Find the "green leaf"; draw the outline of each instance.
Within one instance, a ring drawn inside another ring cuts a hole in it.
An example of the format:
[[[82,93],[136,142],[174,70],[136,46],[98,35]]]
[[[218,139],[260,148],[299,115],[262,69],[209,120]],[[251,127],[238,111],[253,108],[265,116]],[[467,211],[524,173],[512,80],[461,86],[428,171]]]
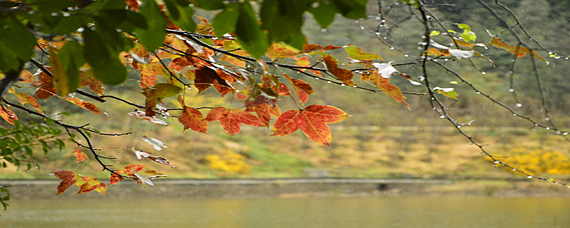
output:
[[[232,33],[235,31],[237,22],[240,12],[238,3],[230,3],[226,5],[225,9],[214,18],[212,24],[215,33],[219,36],[221,36],[227,33]]]
[[[144,45],[147,50],[152,51],[162,46],[165,36],[166,31],[165,31],[167,23],[160,9],[154,0],[145,0],[143,6],[139,9],[139,13],[144,16],[148,25],[148,29],[136,29],[135,32],[140,42]]]
[[[190,4],[191,3],[196,7],[207,10],[217,10],[222,9],[224,8],[224,4],[223,0],[190,0]]]
[[[313,16],[320,26],[324,28],[328,27],[334,21],[336,13],[338,13],[338,10],[335,3],[327,0],[317,0],[308,10]]]
[[[73,92],[78,88],[79,84],[79,70],[84,64],[86,60],[83,56],[83,48],[77,41],[73,40],[67,42],[61,49],[58,54],[60,60],[66,73],[67,79],[67,86],[69,92]]]
[[[464,29],[464,31],[462,35],[461,35],[464,41],[468,42],[471,41],[475,41],[476,39],[476,35],[473,31],[472,33],[470,26],[466,24],[457,24],[458,27]]]
[[[36,41],[34,35],[30,32],[17,20],[11,17],[0,19],[0,51],[0,71],[5,72],[12,70],[19,70],[20,62],[26,62],[31,58]]]
[[[255,58],[258,59],[263,56],[269,46],[267,35],[261,28],[256,18],[256,15],[248,0],[247,2],[240,3],[240,12],[237,23],[235,32],[238,38],[238,41],[243,48]]]
[[[262,28],[268,31],[268,37],[271,42],[284,42],[301,50],[305,42],[305,36],[301,33],[301,28],[303,24],[303,12],[308,9],[309,5],[301,1],[277,0],[264,0],[260,10],[260,15],[262,22]]]
[[[85,45],[84,46],[84,57],[94,70],[95,76],[97,78],[106,84],[115,85],[121,83],[126,79],[127,73],[125,66],[121,63],[117,52],[109,50],[106,43],[101,39],[97,33],[88,28],[83,33]]]
[[[336,5],[341,14],[345,17],[352,19],[356,19],[365,18],[367,17],[366,12],[366,7],[368,0],[335,0]]]
[[[153,95],[161,98],[174,96],[179,94],[182,89],[179,87],[171,84],[165,83],[159,83],[152,87],[152,89],[155,90],[155,91]]]
[[[435,87],[434,90],[435,91],[449,98],[457,100],[458,95],[456,91],[455,92],[453,88],[445,88]]]
[[[193,8],[189,6],[187,1],[183,0],[164,0],[167,8],[167,13],[172,22],[183,29],[191,32],[196,29],[196,23],[192,20],[192,16],[194,12]]]

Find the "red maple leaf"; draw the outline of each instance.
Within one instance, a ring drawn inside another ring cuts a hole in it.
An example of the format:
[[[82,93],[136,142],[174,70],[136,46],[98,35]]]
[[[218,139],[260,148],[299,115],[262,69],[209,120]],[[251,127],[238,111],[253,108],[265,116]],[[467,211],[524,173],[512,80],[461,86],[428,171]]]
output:
[[[328,70],[335,76],[345,84],[350,86],[354,86],[354,84],[351,80],[353,76],[353,75],[352,71],[345,69],[339,68],[337,64],[336,59],[330,55],[324,56],[324,60]]]
[[[307,102],[308,100],[308,96],[314,92],[312,86],[306,82],[302,80],[298,79],[293,79],[289,76],[287,74],[283,74],[290,82],[293,86],[293,87],[296,92],[299,99],[303,104]]]
[[[290,110],[281,114],[275,122],[273,126],[274,136],[281,136],[288,135],[300,129],[304,132],[306,136],[315,142],[328,146],[332,139],[332,135],[328,126],[327,123],[333,123],[340,122],[349,116],[343,111],[335,107],[323,105],[312,105],[300,110]]]
[[[240,132],[240,124],[246,124],[252,126],[258,127],[262,127],[266,126],[262,120],[253,114],[240,109],[228,109],[224,107],[216,107],[209,112],[206,117],[206,121],[211,122],[219,120],[226,132],[231,135],[236,134]]]
[[[218,72],[208,67],[205,66],[201,68],[194,71],[195,75],[194,84],[196,88],[198,88],[199,93],[207,89],[212,85],[223,95],[228,93],[234,91],[233,87],[223,78],[218,74]]]
[[[208,124],[205,120],[203,114],[197,109],[190,107],[183,106],[183,114],[179,117],[178,121],[184,126],[184,130],[191,129],[195,131],[205,133],[208,129]]]

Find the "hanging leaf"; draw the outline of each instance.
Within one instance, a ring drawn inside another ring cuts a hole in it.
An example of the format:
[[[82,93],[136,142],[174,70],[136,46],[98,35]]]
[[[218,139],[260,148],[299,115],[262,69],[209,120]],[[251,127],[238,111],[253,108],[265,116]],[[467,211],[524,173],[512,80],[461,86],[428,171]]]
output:
[[[64,99],[76,105],[92,112],[96,114],[104,114],[105,112],[99,110],[96,106],[91,103],[87,102],[75,97],[65,97]]]
[[[156,62],[149,62],[151,63],[141,65],[140,68],[141,73],[140,80],[139,84],[141,88],[146,88],[154,86],[157,82],[158,81],[157,76],[162,75],[166,75],[164,71],[164,67],[160,63]]]
[[[378,88],[391,97],[395,100],[403,104],[407,107],[409,108],[409,106],[405,101],[406,98],[403,95],[401,91],[397,86],[390,84],[389,83],[390,79],[380,75],[377,71],[372,71],[371,73],[369,72],[362,74],[362,80],[364,81],[369,80],[376,84]],[[393,70],[390,70],[383,73],[388,73]]]
[[[272,61],[278,58],[282,59],[287,58],[293,57],[300,54],[299,50],[291,46],[284,43],[273,43],[269,48],[266,54]]]
[[[328,146],[332,140],[332,135],[328,126],[327,123],[333,123],[340,122],[349,116],[346,113],[339,109],[331,106],[321,105],[312,105],[300,110],[290,110],[283,113],[278,117],[273,126],[274,136],[281,136],[288,135],[298,130],[302,130],[308,138],[315,142]]]
[[[183,106],[183,114],[179,117],[178,121],[184,126],[184,130],[190,129],[199,132],[206,133],[208,129],[208,125],[207,121],[205,121],[203,114],[197,109],[190,107]]]
[[[240,3],[239,11],[240,11],[236,26],[235,33],[241,46],[249,53],[255,58],[258,59],[265,54],[266,51],[269,46],[269,40],[264,30],[262,30],[258,22],[256,13],[248,0]]]
[[[214,70],[208,67],[202,67],[202,68],[195,70],[195,77],[194,84],[196,88],[198,88],[199,93],[205,90],[211,86],[214,86],[222,95],[222,96],[230,92],[234,91],[233,87],[225,80]]]
[[[94,72],[91,68],[82,67],[79,71],[79,76],[80,74],[79,81],[79,86],[81,87],[88,86],[91,90],[95,92],[99,95],[104,95],[105,90],[101,81],[94,76]]]
[[[168,126],[168,125],[165,121],[158,118],[154,116],[146,116],[146,113],[142,111],[136,111],[128,113],[129,116],[133,116],[139,118],[137,119],[141,119],[149,121],[156,124]]]
[[[456,91],[454,91],[454,88],[445,88],[435,87],[433,90],[449,98],[457,100],[458,95]]]
[[[146,168],[146,165],[142,164],[133,164],[125,166],[121,169],[114,172],[116,173],[111,174],[110,179],[110,185],[111,185],[115,184],[124,179],[123,177],[119,176],[120,175],[124,175],[130,177],[136,177],[134,172],[139,172]]]
[[[17,100],[23,105],[27,104],[31,105],[34,109],[40,113],[44,114],[44,113],[39,104],[37,100],[33,97],[27,94],[23,93],[16,92],[13,88],[13,87],[7,92],[14,94]]]
[[[376,60],[378,59],[383,60],[383,58],[379,55],[371,53],[363,52],[360,48],[353,46],[346,46],[345,49],[350,58],[357,60]]]
[[[299,79],[292,79],[289,75],[285,74],[283,74],[290,82],[293,86],[293,87],[297,94],[300,102],[304,104],[308,101],[308,96],[314,92],[313,89],[310,84],[306,83],[306,82]]]
[[[272,116],[278,117],[281,113],[279,107],[275,103],[278,101],[275,99],[270,99],[262,96],[258,96],[252,101],[250,100],[245,102],[246,112],[256,112],[259,119],[263,122],[265,126],[268,126]]]
[[[132,148],[132,149],[136,156],[138,160],[142,160],[146,158],[147,158],[156,162],[160,164],[167,165],[168,165],[174,168],[176,166],[174,166],[166,159],[162,157],[158,156],[152,156],[150,152],[142,151]]]
[[[345,84],[350,86],[354,86],[355,85],[351,80],[353,76],[353,75],[352,71],[346,69],[338,68],[337,63],[335,58],[330,55],[324,56],[324,60],[328,70],[335,76]]]
[[[1,117],[9,123],[11,124],[15,124],[15,120],[18,120],[18,117],[10,110],[3,106],[0,106],[0,117]]]
[[[155,0],[144,0],[142,6],[139,10],[139,12],[146,20],[148,27],[147,29],[141,29],[139,28],[135,30],[137,37],[141,42],[145,46],[146,50],[152,51],[162,46],[164,41],[166,25],[167,25],[166,20],[163,15]],[[185,17],[191,15],[184,15]]]
[[[70,187],[74,185],[82,186],[85,182],[77,173],[70,171],[60,170],[62,171],[57,171],[52,174],[54,176],[62,180],[57,188],[58,193],[56,194],[58,195],[64,192]]]
[[[206,117],[205,120],[209,122],[217,121],[219,120],[222,126],[227,133],[231,135],[236,134],[240,132],[240,125],[245,124],[256,127],[263,127],[266,125],[258,117],[250,113],[240,109],[228,109],[224,107],[216,107],[209,112]]]
[[[526,47],[518,46],[512,46],[505,43],[501,40],[495,37],[494,36],[489,44],[490,44],[497,48],[503,49],[515,55],[516,55],[517,58],[525,56],[527,54],[529,54],[547,63],[547,61],[543,58],[536,52]]]
[[[155,149],[159,151],[163,150],[161,149],[164,148],[168,148],[163,142],[155,138],[150,137],[146,136],[142,136],[141,139],[142,140],[150,144]]]
[[[104,195],[105,195],[106,189],[106,184],[100,182],[97,178],[89,176],[81,176],[84,182],[84,184],[80,185],[80,188],[77,194],[79,194],[89,192],[94,190]]]
[[[143,94],[146,98],[145,103],[145,108],[146,116],[153,116],[156,114],[154,108],[161,102],[163,98],[174,96],[179,94],[183,90],[179,87],[171,84],[165,83],[158,83],[152,87],[143,89]]]
[[[76,158],[76,162],[78,163],[85,160],[87,157],[87,155],[79,149],[75,150],[71,153],[75,154]]]
[[[37,87],[37,90],[34,96],[38,99],[46,99],[52,96],[56,93],[56,89],[54,86],[52,78],[44,72],[42,71],[38,71],[38,73],[33,76],[31,80],[32,84]]]

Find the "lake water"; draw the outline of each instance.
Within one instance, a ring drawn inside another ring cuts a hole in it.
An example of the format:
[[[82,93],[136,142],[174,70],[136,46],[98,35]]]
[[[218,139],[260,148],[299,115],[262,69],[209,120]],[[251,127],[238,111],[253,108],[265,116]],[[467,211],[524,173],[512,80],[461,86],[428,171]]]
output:
[[[0,227],[44,228],[48,227],[67,228],[123,227],[152,228],[198,227],[205,228],[286,228],[308,227],[312,228],[401,227],[414,227],[429,228],[442,227],[481,228],[506,227],[529,228],[543,227],[554,228],[563,228],[570,227],[570,198],[548,197],[446,197],[415,196],[413,197],[364,197],[300,198],[258,198],[236,199],[199,199],[195,198],[167,199],[147,199],[139,198],[127,199],[105,198],[96,199],[62,198],[39,200],[12,200],[8,211],[0,211]]]

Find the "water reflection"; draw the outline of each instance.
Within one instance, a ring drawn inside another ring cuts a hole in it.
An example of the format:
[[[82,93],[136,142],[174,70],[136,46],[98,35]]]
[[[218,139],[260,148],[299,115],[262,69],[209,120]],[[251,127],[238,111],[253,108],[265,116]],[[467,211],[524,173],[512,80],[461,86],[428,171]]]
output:
[[[67,228],[118,227],[135,227],[139,228],[154,227],[221,227],[225,228],[310,227],[445,227],[516,227],[520,228],[551,227],[570,227],[570,198],[540,198],[448,197],[421,197],[370,198],[292,198],[232,199],[130,199],[119,200],[109,198],[101,199],[83,199],[63,198],[47,200],[12,201],[10,209],[5,212],[0,212],[0,227],[58,227]]]

